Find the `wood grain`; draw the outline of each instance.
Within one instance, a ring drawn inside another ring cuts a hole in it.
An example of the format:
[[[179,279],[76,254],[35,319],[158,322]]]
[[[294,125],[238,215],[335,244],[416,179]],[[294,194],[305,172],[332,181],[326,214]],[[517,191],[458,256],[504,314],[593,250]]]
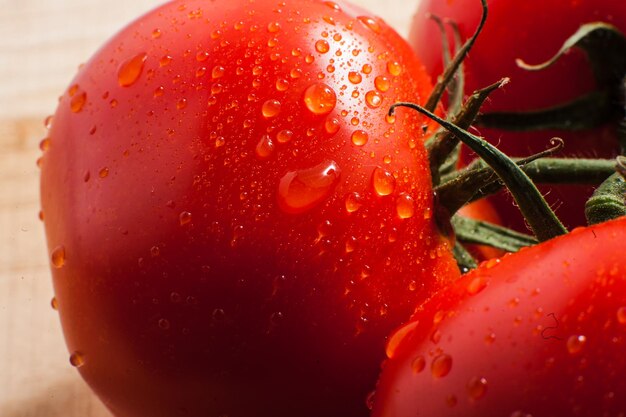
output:
[[[103,42],[125,24],[161,2],[151,0],[23,0],[17,1],[0,0],[0,401],[0,417],[111,417],[69,364],[56,312],[49,305],[53,296],[42,224],[39,220],[38,171],[35,161],[40,154],[38,143],[45,134],[43,119],[54,111],[57,99],[70,81],[80,63],[85,61]],[[393,0],[393,7],[385,0],[353,0],[358,4],[381,16],[404,35],[418,0]]]

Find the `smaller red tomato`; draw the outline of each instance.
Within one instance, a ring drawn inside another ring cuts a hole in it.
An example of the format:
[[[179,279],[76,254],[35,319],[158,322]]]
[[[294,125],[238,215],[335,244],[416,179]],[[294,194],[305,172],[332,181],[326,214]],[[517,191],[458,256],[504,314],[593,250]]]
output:
[[[411,321],[392,336],[387,347],[388,360],[385,364],[375,395],[373,417],[456,416],[468,417],[481,416],[622,416],[626,407],[626,355],[626,260],[622,249],[626,234],[626,217],[595,226],[577,229],[569,234],[485,263],[445,290],[440,292],[419,308]]]

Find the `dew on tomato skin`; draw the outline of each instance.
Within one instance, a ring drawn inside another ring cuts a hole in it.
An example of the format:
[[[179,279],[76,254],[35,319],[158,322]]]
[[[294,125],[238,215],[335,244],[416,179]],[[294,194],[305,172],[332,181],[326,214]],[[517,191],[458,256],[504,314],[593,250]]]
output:
[[[348,253],[353,253],[357,246],[357,238],[353,236],[352,236],[348,238],[345,244],[345,252]]]
[[[332,9],[337,11],[341,11],[342,10],[339,4],[333,1],[324,1],[324,4]]]
[[[84,365],[85,361],[84,355],[80,352],[79,351],[75,351],[70,355],[69,360],[70,364],[74,367],[78,368]]]
[[[452,367],[452,356],[445,354],[440,354],[434,358],[431,364],[431,374],[436,378],[440,378],[444,377],[449,374]]]
[[[475,295],[481,292],[487,286],[487,282],[486,281],[482,276],[477,276],[479,277],[476,277],[471,280],[466,288],[466,291],[471,295]]]
[[[383,97],[382,96],[378,91],[375,91],[371,90],[373,91],[368,91],[365,96],[366,104],[367,102],[368,107],[373,108],[377,108],[381,106],[383,101]]]
[[[361,196],[358,192],[352,192],[345,196],[345,206],[346,210],[348,213],[352,213],[360,209],[363,204],[363,199]]]
[[[82,111],[85,105],[87,100],[87,96],[86,92],[82,91],[80,91],[72,96],[71,95],[70,104],[70,108],[73,113],[78,113]]]
[[[63,245],[59,245],[52,251],[51,256],[51,261],[52,265],[56,268],[61,268],[64,266],[66,259],[66,251],[64,246]]]
[[[320,53],[327,53],[330,49],[329,43],[325,40],[321,39],[317,41],[316,40],[315,47],[316,51]]]
[[[333,89],[326,84],[321,82],[316,82],[311,85],[305,90],[303,98],[306,108],[312,113],[316,115],[324,115],[330,113],[335,108],[337,101],[336,95]]]
[[[418,374],[422,372],[425,368],[426,364],[425,356],[419,355],[413,359],[411,363],[411,368],[413,372],[413,373]]]
[[[226,314],[224,310],[220,308],[215,308],[217,309],[214,309],[211,316],[213,321],[216,322],[222,322],[226,318]]]
[[[138,80],[142,73],[148,56],[144,51],[129,58],[120,64],[117,71],[118,82],[121,87],[128,87],[134,84]]]
[[[377,195],[382,196],[386,196],[391,194],[394,192],[396,185],[396,180],[394,176],[390,172],[385,169],[381,167],[377,167],[373,170],[371,179],[373,188]]]
[[[363,130],[356,130],[352,133],[351,138],[351,140],[354,145],[359,146],[363,146],[368,143],[369,137],[369,136],[367,132]]]
[[[496,338],[496,334],[492,332],[486,335],[484,339],[486,344],[492,344],[495,342]]]
[[[282,91],[280,92],[286,91],[289,87],[289,81],[283,78],[280,78],[276,80],[275,87],[277,91]]]
[[[53,115],[49,115],[44,119],[43,124],[46,129],[51,129],[53,123],[54,117]]]
[[[349,81],[353,84],[358,84],[362,81],[362,77],[360,73],[355,71],[351,71],[350,73],[349,71],[348,77]]]
[[[274,151],[275,146],[272,140],[269,135],[263,135],[257,144],[255,148],[255,153],[258,159],[264,160],[270,157]]]
[[[407,193],[401,193],[398,197],[396,203],[396,211],[399,218],[403,219],[407,219],[413,217],[415,210],[415,206],[414,199]]]
[[[187,224],[191,223],[192,219],[192,215],[191,213],[187,211],[184,211],[179,214],[179,222],[181,226],[187,225]]]
[[[152,258],[160,256],[160,248],[157,246],[152,246],[150,250],[150,254]]]
[[[101,179],[102,179],[106,178],[109,174],[109,169],[108,167],[104,167],[102,168],[101,168],[98,174]]]
[[[160,58],[159,63],[160,67],[163,67],[169,65],[173,59],[173,57],[169,55],[164,55],[164,56]]]
[[[567,339],[566,346],[568,352],[573,355],[578,354],[582,351],[587,341],[586,336],[582,335],[572,335]]]
[[[618,323],[623,325],[626,324],[626,306],[621,306],[623,307],[618,308],[616,315],[617,315],[617,319]]]
[[[166,319],[162,319],[164,318],[158,320],[158,327],[163,330],[169,330],[170,328],[170,322]]]
[[[486,378],[482,377],[472,377],[467,383],[466,387],[468,396],[472,400],[478,400],[484,397],[487,391],[487,382]]]
[[[44,214],[43,210],[39,210],[38,215],[39,220],[43,222],[44,220]]]
[[[378,34],[381,32],[381,28],[377,21],[371,17],[367,16],[360,16],[356,18],[366,27],[371,30],[375,33]]]
[[[224,75],[225,71],[225,68],[222,66],[218,65],[214,67],[213,68],[211,74],[212,78],[215,79],[220,78]]]
[[[385,76],[377,76],[376,78],[375,76],[374,84],[377,90],[381,92],[385,92],[389,90],[391,84],[389,78]]]
[[[402,68],[401,64],[395,61],[389,61],[387,64],[387,70],[391,75],[395,76],[399,76],[402,72]]]
[[[270,33],[275,33],[280,31],[281,27],[281,26],[279,22],[273,21],[275,22],[270,22],[267,27],[267,31]]]
[[[406,337],[408,337],[416,328],[419,322],[416,320],[408,323],[404,325],[395,331],[389,338],[385,347],[385,351],[387,358],[392,359],[396,353],[398,347]]]
[[[441,341],[442,334],[440,330],[439,329],[435,329],[432,333],[430,339],[432,343],[437,344]]]
[[[56,311],[58,311],[58,301],[56,297],[52,297],[50,304],[52,309]]]
[[[271,99],[264,102],[262,106],[261,110],[263,117],[267,118],[267,119],[275,117],[280,113],[281,107],[281,102],[275,99]]]

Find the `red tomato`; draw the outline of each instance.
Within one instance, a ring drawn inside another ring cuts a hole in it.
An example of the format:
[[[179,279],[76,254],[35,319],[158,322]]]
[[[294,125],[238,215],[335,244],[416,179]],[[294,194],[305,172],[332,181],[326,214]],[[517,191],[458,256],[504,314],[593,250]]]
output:
[[[511,77],[511,83],[494,93],[484,107],[484,112],[501,111],[529,111],[556,105],[573,99],[593,90],[595,85],[589,65],[582,51],[575,50],[560,59],[554,66],[539,72],[529,72],[518,67],[514,60],[519,57],[531,64],[542,63],[553,56],[567,38],[574,34],[581,24],[597,21],[606,21],[626,32],[626,3],[621,0],[569,0],[515,1],[488,0],[489,13],[486,25],[465,62],[467,92],[484,87],[505,76]],[[613,125],[597,129],[576,132],[558,131],[545,131],[525,133],[481,129],[481,135],[511,156],[525,156],[547,149],[551,137],[558,136],[564,139],[565,147],[561,155],[572,155],[582,157],[611,157],[617,154],[618,148]],[[473,34],[480,20],[481,5],[479,0],[422,0],[412,23],[410,42],[431,76],[435,77],[442,72],[441,46],[433,46],[433,40],[441,37],[438,26],[427,17],[427,13],[451,19],[458,23],[464,40]],[[592,187],[571,186],[543,187],[559,216],[568,227],[586,224],[584,216],[584,203],[591,193]],[[512,199],[500,196],[494,202],[509,225],[521,230],[525,229],[522,217],[512,206]],[[571,210],[558,210],[562,203]]]
[[[366,416],[365,397],[375,382],[387,334],[411,314],[416,303],[459,274],[446,240],[438,233],[432,217],[432,192],[422,130],[424,120],[408,109],[386,118],[387,107],[398,100],[426,98],[431,89],[429,79],[407,45],[383,21],[347,4],[305,1],[188,0],[168,3],[134,22],[104,45],[82,68],[59,103],[42,161],[41,195],[58,308],[73,364],[115,415],[127,417],[189,416]]]
[[[386,351],[390,358],[385,364],[376,392],[373,417],[434,416],[619,416],[626,408],[626,381],[623,377],[626,367],[626,261],[621,248],[626,237],[626,217],[588,228],[579,228],[569,234],[496,260],[488,261],[418,308],[413,320],[393,335]]]

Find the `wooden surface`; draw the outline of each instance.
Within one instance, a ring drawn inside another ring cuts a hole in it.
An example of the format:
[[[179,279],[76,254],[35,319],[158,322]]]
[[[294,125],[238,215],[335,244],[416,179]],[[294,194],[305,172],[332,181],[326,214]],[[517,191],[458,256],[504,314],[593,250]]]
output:
[[[69,362],[56,312],[49,305],[53,295],[42,223],[38,219],[38,171],[35,162],[40,153],[38,143],[45,134],[43,119],[54,111],[57,99],[72,78],[79,64],[87,59],[97,47],[127,22],[160,3],[154,0],[0,0],[0,351],[0,417],[107,417],[111,416],[91,393]],[[352,0],[384,18],[401,33],[405,34],[417,0]]]

